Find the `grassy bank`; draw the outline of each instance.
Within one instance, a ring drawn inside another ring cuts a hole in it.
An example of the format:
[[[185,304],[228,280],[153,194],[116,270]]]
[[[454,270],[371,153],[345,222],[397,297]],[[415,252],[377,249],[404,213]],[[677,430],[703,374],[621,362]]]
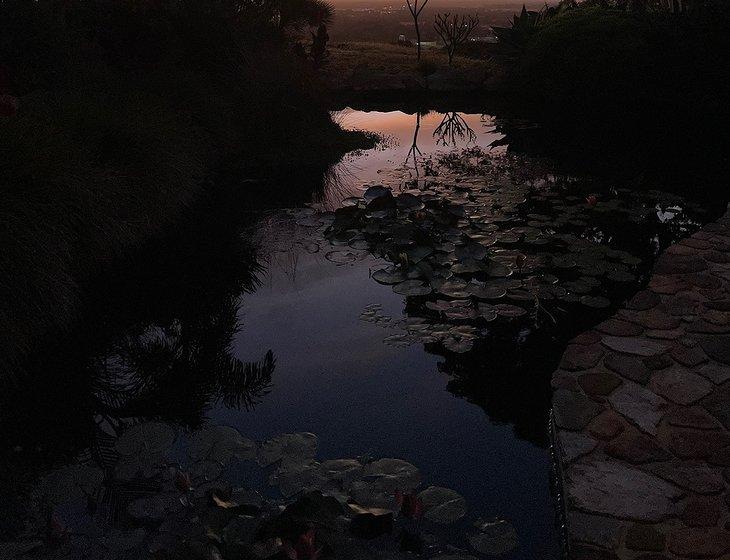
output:
[[[90,2],[0,2],[0,93],[17,99],[17,113],[0,119],[0,297],[0,372],[13,368],[46,334],[67,329],[75,321],[84,282],[173,221],[204,187],[214,184],[218,169],[235,170],[240,178],[257,179],[286,168],[323,165],[364,140],[338,130],[312,89],[306,60],[299,60],[289,48],[285,29],[273,27],[267,13],[243,11],[236,3],[179,1],[145,2],[95,0]]]
[[[398,94],[406,98],[412,95],[430,91],[434,93],[471,93],[493,89],[499,80],[498,68],[487,60],[478,60],[457,55],[449,66],[447,54],[439,49],[423,51],[421,62],[417,62],[415,47],[392,44],[368,42],[349,42],[330,45],[327,63],[321,70],[321,77],[330,91],[341,93],[358,93],[369,95]]]
[[[513,57],[508,61],[509,83],[515,95],[526,100],[537,119],[542,123],[545,136],[541,145],[551,146],[594,170],[601,169],[631,173],[651,165],[665,169],[668,177],[683,171],[697,174],[706,170],[727,169],[728,159],[722,147],[724,134],[721,124],[728,115],[725,100],[729,94],[730,74],[725,54],[730,48],[730,14],[719,4],[709,0],[702,3],[693,3],[689,12],[673,13],[638,2],[629,5],[619,2],[563,2],[558,7],[518,17],[512,28],[501,33],[502,43],[511,43]]]

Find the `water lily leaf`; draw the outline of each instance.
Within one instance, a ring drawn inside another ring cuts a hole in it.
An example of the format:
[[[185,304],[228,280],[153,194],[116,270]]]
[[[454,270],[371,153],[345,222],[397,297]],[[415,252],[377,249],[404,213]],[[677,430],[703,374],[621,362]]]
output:
[[[234,457],[242,460],[256,458],[256,446],[253,441],[245,438],[234,428],[226,426],[213,426],[195,433],[190,439],[188,450],[189,455],[194,461],[206,460],[225,464]]]
[[[264,442],[258,452],[257,461],[261,466],[267,466],[280,461],[283,463],[295,464],[299,464],[307,462],[315,457],[318,443],[317,436],[307,432],[297,433],[283,434]]]
[[[336,246],[344,246],[349,245],[351,241],[355,240],[359,236],[358,232],[351,230],[340,230],[335,235],[331,235],[329,239],[331,245]]]
[[[449,297],[463,299],[467,298],[471,295],[468,284],[464,281],[457,278],[454,278],[442,283],[438,289],[440,293]]]
[[[432,301],[426,302],[425,306],[429,309],[441,312],[456,308],[467,306],[469,305],[469,300],[438,300],[434,302]]]
[[[274,486],[278,486],[281,494],[286,498],[290,497],[305,491],[309,491],[321,489],[327,482],[327,479],[322,472],[318,463],[314,462],[304,463],[292,463],[284,465],[270,478],[270,484]]]
[[[448,241],[440,243],[434,245],[434,249],[437,251],[448,253],[454,252],[455,250],[456,245],[451,242]]]
[[[517,244],[520,240],[520,235],[514,232],[510,231],[504,231],[506,232],[501,232],[497,234],[496,238],[498,243],[505,244]]]
[[[126,430],[115,443],[115,449],[121,456],[130,456],[145,452],[151,454],[162,455],[169,451],[175,439],[175,431],[169,426],[165,424],[157,422],[149,422],[133,426]]]
[[[364,192],[363,197],[365,201],[369,202],[376,199],[383,197],[388,197],[392,196],[391,190],[381,185],[377,185],[370,187]]]
[[[297,225],[304,227],[310,227],[314,228],[322,226],[324,223],[319,217],[318,215],[313,215],[311,216],[304,217],[296,220]]]
[[[488,249],[479,243],[471,242],[464,245],[456,246],[454,252],[457,258],[462,261],[468,260],[471,261],[475,260],[478,261],[484,259],[488,253]]]
[[[451,268],[452,273],[457,274],[473,274],[483,272],[488,272],[489,269],[487,265],[479,261],[471,259],[464,259],[463,261],[458,263],[454,264]]]
[[[420,245],[409,248],[406,252],[410,261],[416,263],[431,255],[433,252],[432,248]]]
[[[592,287],[586,283],[580,280],[572,281],[566,282],[562,285],[566,288],[565,289],[572,293],[577,294],[588,294],[592,289]]]
[[[486,272],[490,277],[501,278],[506,278],[512,275],[513,271],[507,266],[498,262],[494,261],[489,261]]]
[[[455,353],[460,354],[467,353],[472,349],[474,344],[474,340],[469,338],[460,338],[448,335],[444,338],[442,342],[445,348]]]
[[[349,242],[348,245],[352,248],[356,250],[367,250],[369,247],[369,243],[364,239],[354,239]]]
[[[403,348],[407,347],[413,344],[414,340],[410,336],[403,334],[395,334],[387,337],[383,339],[383,342],[388,345]]]
[[[464,320],[473,319],[478,316],[477,311],[471,307],[463,306],[461,307],[455,307],[445,311],[444,313],[447,318],[453,320]]]
[[[480,303],[478,307],[480,316],[488,322],[494,321],[498,316],[497,310],[495,309],[493,305],[488,304]]]
[[[88,465],[76,464],[66,466],[51,472],[41,480],[36,490],[37,496],[43,496],[44,500],[54,504],[77,499],[83,499],[99,490],[104,480],[104,473],[101,469]]]
[[[201,479],[204,481],[213,481],[220,477],[222,470],[221,464],[215,461],[203,460],[192,464],[189,469],[189,473],[193,480],[197,482]]]
[[[351,483],[360,478],[364,471],[364,467],[361,462],[356,459],[338,459],[325,461],[320,464],[320,470],[324,477],[330,480],[338,482],[344,488],[349,487]]]
[[[421,484],[421,476],[419,470],[412,464],[400,459],[390,458],[384,458],[365,464],[363,470],[363,479],[353,482],[350,492],[358,504],[370,507],[379,507],[392,508],[394,504],[394,494],[398,491],[405,493],[412,491]]]
[[[420,210],[424,208],[424,204],[419,197],[409,193],[400,193],[396,198],[396,203],[398,208],[404,211],[410,212]]]
[[[597,308],[606,308],[610,306],[611,302],[607,298],[600,296],[582,296],[580,299],[580,303],[588,307]]]
[[[553,255],[551,261],[552,259],[552,265],[557,268],[566,269],[577,267],[577,263],[575,259],[572,255]]]
[[[421,296],[429,294],[433,291],[430,286],[418,280],[408,280],[393,286],[393,291],[396,293],[407,296]]]
[[[612,281],[622,283],[635,281],[636,277],[631,273],[626,271],[618,270],[614,270],[607,273],[607,278]]]
[[[400,283],[406,281],[406,276],[402,269],[390,266],[376,271],[372,274],[372,278],[378,283],[387,285]]]
[[[523,308],[515,305],[507,304],[498,304],[493,307],[498,314],[498,315],[507,318],[518,318],[523,316],[527,314],[527,311]]]
[[[365,253],[355,252],[357,251],[339,250],[327,252],[325,258],[330,261],[340,265],[353,263],[363,259],[365,257]]]
[[[469,541],[474,550],[482,554],[496,556],[502,555],[516,548],[518,543],[518,539],[517,534],[514,528],[508,521],[500,520],[490,522],[482,522],[478,524],[479,534],[469,536]]]
[[[418,494],[418,498],[422,501],[425,511],[425,518],[430,521],[440,524],[451,524],[462,518],[466,512],[466,501],[460,494],[450,489],[441,487],[431,486]]]
[[[479,299],[492,300],[501,299],[507,294],[507,290],[503,286],[487,284],[469,284],[469,292],[475,297]]]
[[[320,248],[319,244],[315,242],[303,242],[301,245],[305,250],[307,253],[314,254],[318,252],[319,252]]]

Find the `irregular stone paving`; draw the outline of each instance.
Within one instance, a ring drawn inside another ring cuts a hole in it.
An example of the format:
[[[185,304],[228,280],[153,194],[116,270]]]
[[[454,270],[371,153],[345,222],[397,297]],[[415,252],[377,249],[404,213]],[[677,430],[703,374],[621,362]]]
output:
[[[554,373],[553,426],[565,498],[568,553],[570,560],[603,560],[730,559],[730,210],[723,218],[666,250],[656,264],[647,289],[635,295],[610,319],[574,339],[566,349],[559,369]]]

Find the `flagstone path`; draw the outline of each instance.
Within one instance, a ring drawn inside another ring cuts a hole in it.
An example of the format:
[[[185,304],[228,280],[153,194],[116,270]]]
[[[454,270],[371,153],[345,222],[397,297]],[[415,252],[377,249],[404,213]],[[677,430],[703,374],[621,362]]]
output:
[[[666,250],[656,264],[647,289],[635,295],[613,317],[575,338],[565,351],[559,369],[553,374],[553,425],[565,501],[569,560],[603,560],[730,559],[730,211],[721,219]]]

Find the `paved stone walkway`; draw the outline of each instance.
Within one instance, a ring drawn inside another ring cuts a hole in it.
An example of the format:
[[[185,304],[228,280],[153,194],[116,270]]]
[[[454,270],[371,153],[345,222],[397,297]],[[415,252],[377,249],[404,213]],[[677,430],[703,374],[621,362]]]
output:
[[[613,317],[575,338],[565,351],[559,368],[554,374],[553,420],[564,492],[570,560],[601,560],[730,559],[730,210],[720,221],[707,225],[691,237],[667,249],[656,264],[648,288],[632,297]]]

